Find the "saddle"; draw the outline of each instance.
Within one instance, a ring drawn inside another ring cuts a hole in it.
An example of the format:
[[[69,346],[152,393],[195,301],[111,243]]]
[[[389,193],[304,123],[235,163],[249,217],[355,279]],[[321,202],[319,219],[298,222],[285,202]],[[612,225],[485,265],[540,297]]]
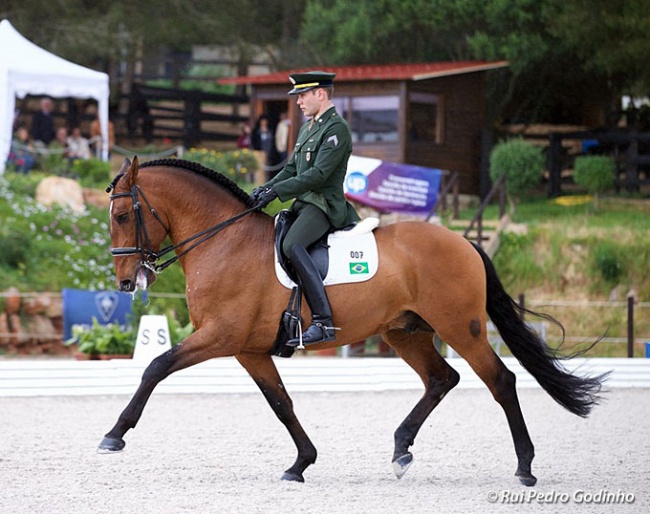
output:
[[[378,226],[379,220],[375,218],[367,218],[358,223],[340,229],[336,229],[326,234],[322,238],[307,249],[325,285],[366,281],[373,277],[378,268],[378,255],[376,243],[372,230]],[[302,294],[293,269],[287,257],[282,253],[282,243],[296,216],[292,211],[283,210],[276,217],[275,244],[276,275],[281,284],[292,290],[288,306],[281,316],[278,332],[270,355],[289,357],[294,353],[294,347],[285,346],[287,340],[297,337],[302,330],[303,321],[300,312]]]

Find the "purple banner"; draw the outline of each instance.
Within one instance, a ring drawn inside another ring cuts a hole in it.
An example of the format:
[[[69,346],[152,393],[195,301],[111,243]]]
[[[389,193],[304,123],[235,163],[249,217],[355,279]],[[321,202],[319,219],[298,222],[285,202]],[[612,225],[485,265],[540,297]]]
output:
[[[348,165],[348,171],[346,176],[345,187],[346,196],[350,199],[373,208],[381,212],[391,212],[406,213],[425,216],[429,213],[437,199],[442,175],[442,170],[389,162],[352,156]]]

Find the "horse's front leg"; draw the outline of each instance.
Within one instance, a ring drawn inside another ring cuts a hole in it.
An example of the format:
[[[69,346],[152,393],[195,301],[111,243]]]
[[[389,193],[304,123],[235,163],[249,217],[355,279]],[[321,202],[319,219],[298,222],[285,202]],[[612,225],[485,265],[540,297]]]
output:
[[[124,434],[130,429],[135,427],[141,416],[144,408],[156,385],[170,374],[170,368],[174,360],[174,356],[178,349],[181,349],[179,344],[168,351],[152,360],[145,370],[143,374],[141,382],[130,402],[120,415],[116,424],[105,436],[101,442],[97,451],[100,453],[111,453],[121,451],[125,445],[123,438]]]
[[[98,453],[109,453],[121,451],[125,445],[123,437],[128,430],[135,427],[141,416],[145,406],[157,384],[173,373],[180,370],[214,357],[230,355],[234,353],[234,348],[222,348],[218,355],[205,349],[214,341],[214,334],[204,330],[200,330],[195,332],[180,344],[173,347],[168,351],[152,360],[145,370],[140,384],[130,402],[120,415],[116,424],[105,436],[98,448]]]
[[[307,467],[316,461],[317,451],[295,415],[293,408],[293,403],[284,386],[271,356],[267,355],[240,354],[236,356],[238,360],[251,376],[262,392],[276,415],[288,430],[297,448],[298,455],[294,464],[283,473],[282,480],[304,482],[303,473]]]

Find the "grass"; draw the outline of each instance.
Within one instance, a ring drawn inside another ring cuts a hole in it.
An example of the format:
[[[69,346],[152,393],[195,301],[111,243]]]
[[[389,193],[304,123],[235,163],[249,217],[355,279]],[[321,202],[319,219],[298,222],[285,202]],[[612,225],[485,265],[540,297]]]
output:
[[[535,303],[534,310],[540,310],[557,318],[565,326],[567,339],[565,349],[581,350],[600,337],[605,338],[586,355],[626,357],[627,353],[627,294],[635,295],[637,303],[634,320],[635,355],[644,356],[643,340],[650,340],[650,318],[647,304],[650,300],[650,223],[650,200],[607,197],[601,200],[599,212],[594,211],[591,204],[565,205],[549,199],[538,199],[518,205],[513,221],[527,226],[527,233],[505,233],[493,262],[506,288],[514,298],[523,292],[528,303]],[[548,335],[552,344],[559,344],[561,333],[550,327]],[[545,300],[552,304],[560,301],[560,305],[544,305]],[[586,302],[601,302],[598,306]]]

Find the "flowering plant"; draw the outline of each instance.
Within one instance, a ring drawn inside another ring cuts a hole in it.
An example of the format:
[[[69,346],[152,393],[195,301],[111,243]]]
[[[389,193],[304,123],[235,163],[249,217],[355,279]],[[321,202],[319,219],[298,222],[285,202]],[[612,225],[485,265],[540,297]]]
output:
[[[240,183],[251,179],[253,173],[257,170],[259,163],[253,151],[246,149],[242,149],[231,151],[223,151],[211,150],[203,148],[192,148],[183,154],[183,158],[190,161],[197,162],[208,168],[221,173],[236,182]]]

